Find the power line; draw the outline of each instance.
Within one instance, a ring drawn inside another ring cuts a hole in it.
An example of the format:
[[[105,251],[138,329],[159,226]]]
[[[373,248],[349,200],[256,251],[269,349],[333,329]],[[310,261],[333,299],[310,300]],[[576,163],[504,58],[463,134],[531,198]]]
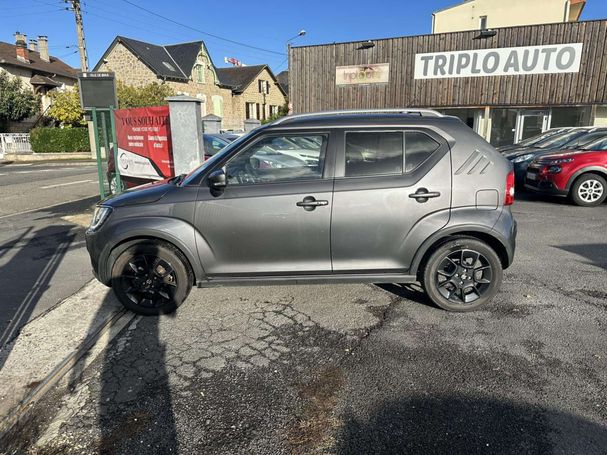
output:
[[[261,51],[284,56],[284,52],[279,52],[250,45],[207,32],[204,31],[179,22],[164,16],[134,3],[129,0],[122,0],[122,1],[148,13],[167,21],[202,34],[208,36],[231,43],[237,45]]]
[[[46,11],[42,11],[27,13],[11,15],[6,16],[4,15],[1,17],[6,18],[19,17],[36,15],[53,13],[54,12],[65,11],[68,9],[66,8],[62,8],[60,9],[50,10]]]

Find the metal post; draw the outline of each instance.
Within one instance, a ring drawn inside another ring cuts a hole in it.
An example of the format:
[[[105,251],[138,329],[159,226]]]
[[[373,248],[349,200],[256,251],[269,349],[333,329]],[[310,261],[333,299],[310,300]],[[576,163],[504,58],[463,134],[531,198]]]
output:
[[[114,164],[116,183],[116,188],[117,192],[121,192],[123,190],[121,178],[119,169],[118,156],[118,148],[116,131],[114,113],[114,107],[110,105],[110,122],[112,135],[112,139],[114,160]]]
[[[97,163],[98,175],[99,187],[101,199],[105,199],[105,194],[103,174],[101,159],[101,150],[100,146],[99,137],[97,117],[97,113],[96,108],[92,107],[92,116],[93,124],[95,139],[95,143]]]

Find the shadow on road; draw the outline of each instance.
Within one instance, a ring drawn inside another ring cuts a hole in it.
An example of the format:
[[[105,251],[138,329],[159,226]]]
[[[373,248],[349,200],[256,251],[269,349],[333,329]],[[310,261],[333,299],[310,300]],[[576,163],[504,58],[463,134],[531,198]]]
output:
[[[165,454],[178,453],[178,442],[170,389],[170,383],[166,363],[165,344],[160,340],[159,327],[164,318],[176,316],[172,314],[163,316],[137,317],[112,342],[103,352],[100,367],[94,368],[101,371],[98,384],[92,390],[98,390],[97,424],[99,429],[98,452],[102,454],[133,453],[160,453]],[[104,308],[117,305],[113,291],[109,291],[99,310],[105,314]],[[76,387],[82,373],[82,367],[71,370],[70,383],[72,388]],[[91,381],[98,382],[95,378],[87,378]]]
[[[11,250],[17,249],[16,253],[0,266],[0,288],[2,292],[2,302],[0,306],[0,349],[9,349],[5,346],[19,334],[20,329],[28,322],[40,299],[47,290],[51,280],[66,254],[70,249],[77,236],[73,225],[52,225],[34,231],[32,227],[27,228],[16,238],[0,246],[0,260],[10,254]],[[0,358],[0,369],[3,365],[5,355]],[[25,243],[20,246],[21,241]]]
[[[338,438],[336,454],[353,454],[370,453],[379,454],[416,453],[465,454],[488,453],[516,454],[527,453],[553,453],[555,446],[554,438],[558,439],[558,453],[603,453],[607,446],[607,429],[581,417],[530,405],[498,401],[492,399],[453,395],[439,396],[420,396],[406,397],[381,405],[369,419],[356,418],[351,415],[345,417],[342,431]],[[554,435],[551,430],[556,427],[561,434]]]
[[[586,259],[588,261],[579,261],[586,264],[593,265],[607,270],[607,243],[596,243],[592,244],[582,244],[560,245],[553,245],[554,248],[558,248],[578,255]]]

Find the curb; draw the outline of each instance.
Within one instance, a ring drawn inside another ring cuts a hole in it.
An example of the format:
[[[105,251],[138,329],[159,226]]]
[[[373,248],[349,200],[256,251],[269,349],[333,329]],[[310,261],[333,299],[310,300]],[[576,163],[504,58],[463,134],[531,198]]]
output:
[[[116,326],[118,330],[108,339],[108,342],[121,332],[137,315],[124,309],[114,314],[99,327],[96,331],[83,341],[81,345],[61,362],[21,401],[19,405],[0,421],[0,440],[2,440],[25,415],[30,408],[67,374],[88,351],[92,349],[103,335],[109,331],[112,327]]]

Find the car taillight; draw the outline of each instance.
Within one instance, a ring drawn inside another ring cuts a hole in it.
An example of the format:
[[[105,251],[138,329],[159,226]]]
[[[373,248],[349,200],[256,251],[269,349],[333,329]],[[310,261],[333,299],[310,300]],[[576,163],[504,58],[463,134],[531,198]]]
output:
[[[505,195],[504,205],[508,206],[514,204],[515,186],[515,176],[514,171],[510,171],[507,176],[506,180],[506,184]]]

